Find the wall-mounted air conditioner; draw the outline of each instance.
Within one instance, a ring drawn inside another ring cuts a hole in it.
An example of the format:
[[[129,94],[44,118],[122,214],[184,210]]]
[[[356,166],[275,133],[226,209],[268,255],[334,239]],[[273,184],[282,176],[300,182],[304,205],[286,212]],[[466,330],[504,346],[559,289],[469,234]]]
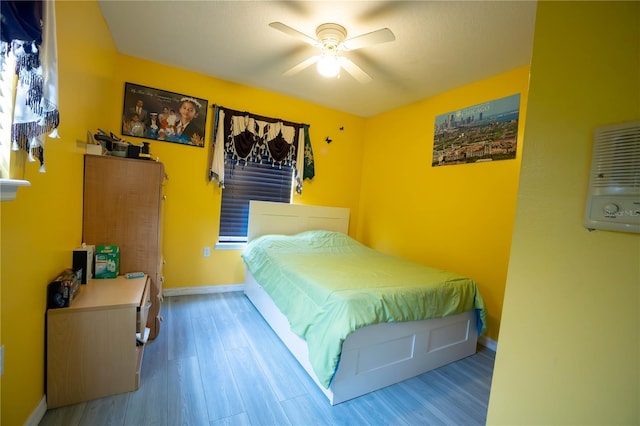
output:
[[[590,173],[589,186],[584,219],[584,226],[590,230],[597,229],[640,233],[640,121],[600,127],[595,129]]]

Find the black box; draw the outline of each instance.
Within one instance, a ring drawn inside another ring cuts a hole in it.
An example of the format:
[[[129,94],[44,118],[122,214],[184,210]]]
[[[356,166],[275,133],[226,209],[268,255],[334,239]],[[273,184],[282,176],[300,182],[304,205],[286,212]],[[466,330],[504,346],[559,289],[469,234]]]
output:
[[[131,144],[129,144],[127,148],[126,158],[134,158],[136,159],[139,158],[142,146]]]
[[[80,270],[69,269],[65,269],[50,283],[48,284],[47,291],[47,308],[51,309],[69,307],[73,299],[76,295],[80,286]]]

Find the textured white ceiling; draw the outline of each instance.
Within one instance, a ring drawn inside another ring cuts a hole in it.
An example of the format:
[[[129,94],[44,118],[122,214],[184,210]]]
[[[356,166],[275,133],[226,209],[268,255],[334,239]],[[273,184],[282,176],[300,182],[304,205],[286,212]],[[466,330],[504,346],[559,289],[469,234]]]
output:
[[[197,1],[136,1],[98,0],[101,10],[120,53],[291,96],[364,117],[375,115],[507,71],[529,64],[532,48],[536,5],[534,1]],[[343,71],[337,79],[321,78],[314,65],[293,76],[283,76],[282,73],[317,52],[315,48],[268,26],[273,21],[279,21],[315,38],[315,29],[320,23],[335,22],[347,28],[348,38],[386,27],[392,30],[396,38],[393,42],[371,46],[344,54],[373,77],[373,81],[363,85]]]

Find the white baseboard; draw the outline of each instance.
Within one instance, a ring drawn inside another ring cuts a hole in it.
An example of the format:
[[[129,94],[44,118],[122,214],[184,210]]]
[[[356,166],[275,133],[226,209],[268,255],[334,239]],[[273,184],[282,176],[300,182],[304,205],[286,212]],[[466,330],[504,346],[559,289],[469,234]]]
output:
[[[494,340],[485,336],[480,336],[478,339],[478,343],[483,346],[495,352],[497,351],[497,341]]]
[[[40,422],[43,418],[47,410],[46,394],[42,398],[34,410],[24,424],[24,426],[38,426]]]
[[[194,295],[201,294],[224,293],[229,292],[244,291],[244,284],[231,284],[229,285],[217,285],[205,286],[189,287],[171,288],[167,288],[163,289],[163,296],[166,297],[175,296]]]

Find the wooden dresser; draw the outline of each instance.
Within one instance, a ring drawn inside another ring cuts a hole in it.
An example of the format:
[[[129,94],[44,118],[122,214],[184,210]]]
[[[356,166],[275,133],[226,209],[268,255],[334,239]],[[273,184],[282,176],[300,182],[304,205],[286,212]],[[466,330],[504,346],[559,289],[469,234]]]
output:
[[[147,308],[149,301],[149,280],[147,276],[130,279],[120,276],[114,279],[95,279],[82,286],[69,307],[47,310],[47,404],[49,409],[138,389],[140,382],[140,373],[144,349],[144,327],[138,323],[146,322]],[[138,343],[137,332],[140,338]]]
[[[150,339],[155,338],[160,330],[160,317],[162,297],[162,266],[164,262],[162,254],[163,188],[165,173],[163,164],[150,160],[131,159],[106,156],[85,155],[84,182],[83,242],[94,245],[118,245],[120,250],[120,274],[131,272],[144,272],[150,277],[151,299],[152,304],[146,325],[150,328]]]

